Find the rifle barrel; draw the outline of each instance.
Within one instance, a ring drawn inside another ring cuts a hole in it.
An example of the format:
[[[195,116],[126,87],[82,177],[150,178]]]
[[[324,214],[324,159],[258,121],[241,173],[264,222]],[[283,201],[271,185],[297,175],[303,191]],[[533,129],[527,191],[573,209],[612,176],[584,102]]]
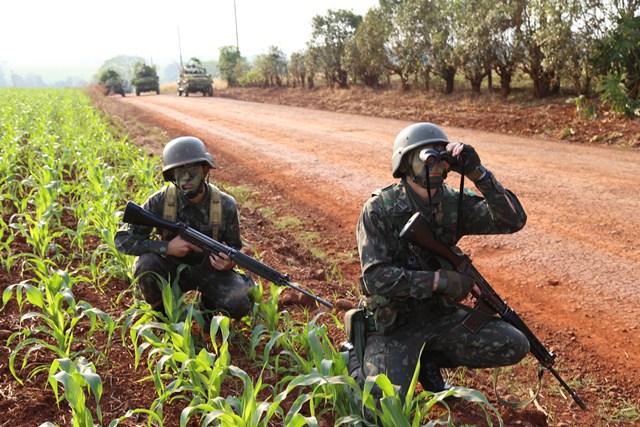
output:
[[[582,410],[587,410],[587,406],[581,399],[572,389],[560,376],[557,372],[553,367],[548,367],[545,369],[548,369],[560,383],[566,391],[570,394],[573,399],[579,406]]]

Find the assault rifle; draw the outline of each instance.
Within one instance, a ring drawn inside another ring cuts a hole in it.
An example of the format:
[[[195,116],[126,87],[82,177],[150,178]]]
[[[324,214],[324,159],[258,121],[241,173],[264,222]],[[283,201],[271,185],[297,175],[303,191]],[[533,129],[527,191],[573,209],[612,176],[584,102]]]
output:
[[[280,286],[287,286],[301,293],[330,308],[333,308],[333,304],[321,298],[314,295],[310,292],[297,286],[290,282],[290,278],[288,274],[283,274],[251,257],[233,248],[229,247],[198,231],[180,222],[173,222],[157,216],[138,205],[130,201],[127,204],[124,212],[123,221],[127,223],[165,229],[179,233],[184,240],[189,242],[203,250],[204,252],[213,254],[224,253],[239,266],[255,274]]]
[[[553,367],[556,355],[549,352],[514,310],[509,307],[500,297],[472,264],[469,255],[459,255],[445,245],[436,240],[425,215],[420,212],[416,212],[401,230],[400,237],[445,259],[452,264],[457,271],[471,277],[480,291],[478,294],[475,290],[471,290],[476,300],[475,310],[477,314],[471,313],[463,323],[469,330],[475,333],[479,330],[486,319],[496,314],[522,332],[528,340],[530,345],[530,351],[545,369],[550,371],[581,408],[587,410],[586,405],[560,376]]]

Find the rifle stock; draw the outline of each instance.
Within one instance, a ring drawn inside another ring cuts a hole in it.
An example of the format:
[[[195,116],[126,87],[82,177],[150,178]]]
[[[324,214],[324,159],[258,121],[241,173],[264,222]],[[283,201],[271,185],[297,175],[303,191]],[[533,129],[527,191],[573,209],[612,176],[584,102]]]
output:
[[[123,221],[127,223],[165,229],[178,233],[182,236],[183,239],[197,246],[205,252],[217,254],[224,253],[238,265],[243,268],[259,276],[280,286],[286,286],[306,295],[318,302],[330,308],[333,308],[333,304],[321,298],[316,296],[310,292],[297,286],[290,282],[289,275],[283,274],[253,258],[210,237],[182,223],[169,221],[154,214],[144,209],[130,200],[126,205],[123,217]]]
[[[498,314],[504,320],[522,332],[528,339],[530,346],[530,351],[545,369],[549,370],[582,409],[587,409],[586,405],[560,376],[553,367],[556,356],[550,352],[545,347],[515,311],[506,304],[473,265],[470,258],[466,255],[459,255],[447,246],[441,243],[436,239],[425,215],[420,212],[416,212],[405,225],[400,233],[400,237],[447,260],[458,271],[472,277],[480,292],[471,291],[476,298],[476,305],[474,309],[482,313]],[[473,332],[479,330],[484,322],[474,322],[471,315],[465,320],[465,326]]]

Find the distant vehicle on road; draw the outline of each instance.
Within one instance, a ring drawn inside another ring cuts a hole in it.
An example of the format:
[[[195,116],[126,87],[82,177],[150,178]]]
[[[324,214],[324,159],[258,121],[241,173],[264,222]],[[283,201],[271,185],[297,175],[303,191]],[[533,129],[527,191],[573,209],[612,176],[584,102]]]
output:
[[[150,66],[143,63],[137,63],[134,70],[135,74],[132,84],[135,88],[135,92],[137,96],[144,92],[156,92],[156,94],[160,94],[159,78],[155,66]]]
[[[199,59],[192,57],[180,70],[180,75],[177,81],[177,88],[179,97],[183,95],[188,96],[192,93],[200,92],[205,96],[213,96],[213,79]]]
[[[99,82],[100,85],[104,86],[104,95],[107,96],[111,94],[119,94],[124,97],[125,95],[125,91],[126,83],[123,79],[118,72],[110,68],[106,70],[100,75]]]

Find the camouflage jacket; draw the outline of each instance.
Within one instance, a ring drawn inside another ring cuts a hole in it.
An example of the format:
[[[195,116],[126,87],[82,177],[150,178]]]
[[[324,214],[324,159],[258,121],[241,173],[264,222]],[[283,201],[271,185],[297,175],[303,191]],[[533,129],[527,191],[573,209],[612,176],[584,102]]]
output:
[[[425,250],[418,254],[412,253],[407,242],[400,238],[399,234],[405,224],[417,210],[410,199],[406,182],[402,181],[375,192],[363,208],[357,226],[357,241],[361,261],[363,293],[366,297],[376,295],[390,300],[412,298],[420,300],[431,297],[435,269],[453,270],[452,266],[445,260]],[[526,215],[517,197],[498,182],[488,170],[486,175],[474,184],[484,197],[479,196],[468,190],[464,191],[459,221],[458,216],[459,192],[445,183],[432,199],[430,212],[425,212],[438,239],[458,253],[456,236],[473,235],[514,233],[526,224]]]
[[[169,240],[175,238],[175,233],[171,233],[167,236],[167,240],[161,240],[161,235],[158,231],[151,227],[124,223],[115,235],[115,247],[124,254],[137,256],[147,253],[155,253],[165,255]],[[207,194],[202,202],[195,205],[187,201],[181,193],[177,191],[177,216],[176,221],[182,222],[208,236],[212,235],[212,227],[209,219],[210,193],[207,188]],[[211,236],[228,246],[239,250],[242,246],[239,227],[239,217],[236,203],[233,197],[221,191],[222,221],[217,236]],[[141,207],[156,215],[162,217],[164,208],[166,185],[147,199]],[[179,259],[183,262],[194,265],[202,261],[203,255],[192,252],[189,256]]]

